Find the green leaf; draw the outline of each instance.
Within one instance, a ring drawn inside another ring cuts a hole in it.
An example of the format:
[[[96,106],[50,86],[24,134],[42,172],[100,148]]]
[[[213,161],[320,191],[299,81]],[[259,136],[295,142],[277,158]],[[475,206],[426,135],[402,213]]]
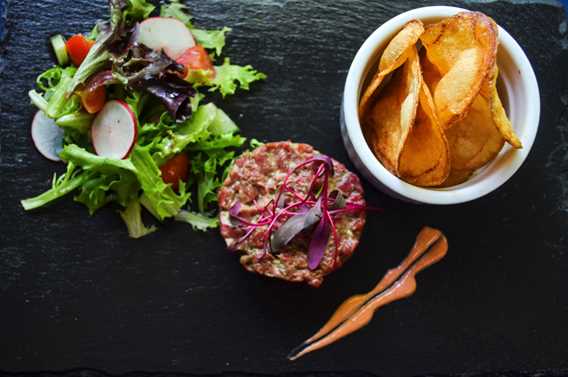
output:
[[[126,207],[130,201],[137,197],[140,190],[140,185],[136,177],[133,173],[126,171],[120,171],[119,174],[119,179],[113,181],[110,185],[110,189],[113,193],[114,199],[112,199],[123,207]]]
[[[76,95],[70,96],[66,95],[68,87],[72,81],[76,70],[74,67],[66,67],[68,68],[58,70],[49,70],[43,73],[37,81],[39,88],[45,90],[44,98],[47,100],[46,114],[52,119],[56,119],[64,115],[72,113],[81,109],[80,99]]]
[[[170,17],[178,19],[182,22],[187,26],[191,28],[192,26],[192,17],[189,13],[189,8],[178,0],[170,0],[170,2],[161,6],[160,12],[160,16],[165,17]]]
[[[124,11],[123,16],[127,23],[137,22],[145,19],[152,13],[155,8],[154,5],[145,0],[127,0],[127,5]]]
[[[65,146],[63,150],[60,154],[60,156],[64,161],[72,162],[77,165],[88,171],[95,171],[108,174],[117,174],[124,170],[134,172],[136,173],[136,168],[130,159],[125,160],[121,160],[103,157],[94,154],[74,144],[70,144]]]
[[[206,231],[209,229],[213,229],[219,227],[219,219],[216,217],[210,217],[199,213],[182,210],[175,216],[175,220],[182,222],[185,222],[191,225],[194,230]]]
[[[217,201],[216,191],[221,185],[220,179],[219,179],[213,174],[209,173],[205,173],[198,181],[197,188],[197,205],[200,212],[204,212],[207,208],[209,204]]]
[[[79,194],[74,199],[74,200],[83,204],[88,208],[90,216],[92,215],[99,209],[110,202],[113,197],[107,194],[111,184],[114,179],[112,176],[96,174],[92,174],[90,178],[81,185]]]
[[[162,179],[160,170],[149,152],[149,147],[144,147],[136,146],[133,151],[130,158],[135,169],[135,173],[143,191],[143,197],[145,206],[160,220],[176,215],[184,204],[189,200],[190,194],[185,192],[185,185],[180,183],[179,194],[176,194],[170,185],[165,183]]]
[[[255,138],[251,138],[249,144],[251,149],[255,149],[263,145],[264,145],[264,143]]]
[[[227,58],[221,66],[217,66],[215,78],[208,83],[211,88],[208,90],[213,91],[218,90],[223,97],[234,94],[238,88],[245,90],[249,90],[250,84],[256,81],[266,79],[267,76],[263,73],[259,72],[249,65],[244,66],[234,65],[230,64],[230,60]]]
[[[142,212],[139,200],[135,199],[137,200],[132,200],[125,210],[120,212],[120,215],[127,227],[129,236],[136,239],[144,236],[154,232],[158,229],[154,226],[147,227],[143,224],[141,213]]]
[[[91,173],[88,178],[81,182],[81,192],[76,196],[75,200],[82,203],[87,206],[91,214],[111,201],[115,201],[125,207],[131,200],[133,196],[137,196],[140,186],[135,176],[136,172],[136,168],[130,160],[121,160],[102,157],[94,154],[74,144],[70,144],[65,146],[60,155],[62,159],[69,162],[69,165],[79,166],[86,172]]]
[[[232,147],[236,148],[242,146],[246,142],[246,138],[243,137],[237,134],[221,134],[223,135],[214,136],[210,138],[204,140],[200,140],[193,144],[189,146],[188,150],[206,150],[223,149]]]
[[[76,166],[72,163],[67,164],[67,171],[58,178],[54,175],[51,189],[35,197],[22,200],[21,203],[24,209],[28,211],[42,207],[74,191],[90,178],[90,174],[76,169]]]
[[[168,134],[154,144],[156,151],[156,158],[161,161],[164,161],[170,157],[181,152],[186,149],[193,150],[206,150],[233,147],[240,147],[247,140],[241,136],[234,133],[238,132],[238,128],[228,115],[212,103],[200,106],[193,114],[192,117],[177,127],[172,127],[168,129]],[[146,132],[155,131],[159,129],[163,130],[167,126],[158,124],[143,127],[142,132]],[[161,119],[161,124],[164,120],[165,119]]]
[[[215,117],[209,125],[207,130],[213,135],[217,135],[232,134],[238,131],[239,129],[238,127],[226,113],[217,107]]]
[[[149,98],[149,96],[141,92],[133,91],[128,93],[124,99],[136,116],[139,119],[142,112],[144,108],[145,103]]]
[[[192,34],[196,40],[196,42],[204,47],[204,48],[214,50],[216,55],[220,56],[225,45],[226,41],[226,34],[232,30],[227,27],[225,27],[221,29],[207,30],[194,28],[190,29]]]
[[[195,92],[197,93],[191,98],[190,102],[190,106],[192,110],[192,114],[193,113],[198,110],[199,106],[201,102],[205,97],[205,95],[199,92]]]
[[[159,160],[164,161],[170,157],[183,151],[190,144],[206,139],[210,134],[208,129],[215,119],[217,115],[217,107],[211,103],[206,105],[201,106],[192,114],[191,118],[179,125],[175,131],[171,130],[168,135],[163,138],[154,145],[157,150],[156,156]]]
[[[40,110],[46,113],[48,105],[48,103],[41,94],[34,90],[29,90],[28,95],[33,105],[34,105]]]
[[[232,163],[235,155],[234,151],[223,149],[218,149],[199,152],[191,154],[191,158],[192,182],[197,186],[197,206],[200,212],[204,212],[208,209],[209,205],[217,202],[217,189],[221,186],[226,168]]]
[[[81,147],[86,148],[91,148],[92,144],[90,138],[90,133],[83,130],[77,129],[70,127],[64,127],[64,140],[63,145],[70,145],[74,144]]]
[[[92,172],[90,178],[81,186],[79,194],[75,197],[75,201],[82,203],[88,208],[91,215],[95,213],[100,208],[112,201],[116,202],[125,208],[131,201],[137,197],[140,187],[134,173],[122,169],[115,174],[104,174],[96,172]]]
[[[77,111],[75,112],[58,117],[55,121],[57,125],[65,129],[71,129],[76,131],[80,133],[86,133],[90,128],[92,122],[94,118],[94,114],[89,114],[83,111]]]
[[[92,40],[96,40],[98,37],[100,33],[99,26],[97,23],[86,36],[88,39]]]
[[[36,78],[36,82],[37,86],[41,91],[46,92],[51,89],[55,88],[60,81],[62,76],[63,68],[59,66],[55,66],[48,69],[42,73]],[[69,67],[64,70],[70,73],[71,77],[76,70],[74,67]]]

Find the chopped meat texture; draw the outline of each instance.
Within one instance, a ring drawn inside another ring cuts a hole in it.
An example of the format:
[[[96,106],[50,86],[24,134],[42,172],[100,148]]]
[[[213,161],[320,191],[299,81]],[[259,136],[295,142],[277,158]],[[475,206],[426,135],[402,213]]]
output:
[[[276,252],[267,251],[267,226],[259,226],[253,229],[242,226],[242,222],[231,217],[230,210],[238,204],[238,215],[241,220],[254,224],[269,207],[273,205],[279,189],[287,175],[298,165],[321,154],[309,145],[286,142],[276,142],[263,145],[251,152],[246,152],[236,160],[218,194],[220,210],[221,233],[229,248],[244,253],[239,260],[248,271],[293,282],[302,282],[318,288],[322,283],[324,276],[341,267],[356,249],[365,223],[365,210],[345,212],[335,217],[334,222],[337,229],[337,238],[330,237],[320,264],[313,270],[308,269],[308,248],[313,227],[302,232],[284,247]],[[333,160],[334,174],[329,177],[329,190],[336,190],[350,203],[365,207],[364,193],[359,178],[342,164]],[[306,195],[318,166],[318,164],[310,164],[295,171],[289,176],[287,185],[301,195]],[[283,216],[277,220],[276,228],[286,221],[287,217]],[[290,194],[284,194],[284,202],[291,201]]]

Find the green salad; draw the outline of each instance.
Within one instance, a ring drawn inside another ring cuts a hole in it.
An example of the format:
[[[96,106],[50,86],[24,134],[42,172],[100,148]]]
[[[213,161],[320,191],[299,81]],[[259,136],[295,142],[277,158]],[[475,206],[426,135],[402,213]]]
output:
[[[66,163],[66,173],[53,177],[51,188],[38,196],[22,200],[21,204],[27,210],[38,209],[68,194],[86,206],[90,214],[109,204],[117,205],[131,237],[138,238],[157,230],[156,226],[145,226],[142,220],[143,208],[160,221],[170,218],[188,223],[199,230],[217,227],[216,194],[238,150],[246,141],[231,118],[212,102],[207,102],[207,95],[217,91],[222,98],[232,95],[239,89],[249,90],[249,84],[267,77],[251,67],[235,65],[226,57],[221,58],[226,35],[231,29],[204,30],[195,26],[186,6],[177,0],[157,7],[145,0],[110,0],[110,18],[100,22],[88,33],[65,37],[57,35],[50,38],[57,64],[38,76],[35,89],[29,92],[30,99],[39,110],[32,123],[32,138],[39,152],[47,158]]]

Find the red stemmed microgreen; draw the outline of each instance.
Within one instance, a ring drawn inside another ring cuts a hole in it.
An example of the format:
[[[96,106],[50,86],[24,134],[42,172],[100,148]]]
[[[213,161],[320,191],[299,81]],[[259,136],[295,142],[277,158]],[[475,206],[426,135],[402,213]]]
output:
[[[240,216],[241,205],[238,201],[229,211],[232,224],[244,228],[246,233],[235,242],[234,248],[251,236],[255,229],[264,228],[264,256],[268,253],[276,254],[299,234],[308,229],[314,227],[308,246],[308,268],[312,270],[316,269],[322,260],[330,238],[334,240],[334,264],[339,256],[339,240],[335,220],[341,215],[363,211],[368,208],[364,205],[348,202],[340,191],[336,190],[329,192],[329,179],[334,173],[333,161],[329,156],[318,155],[301,163],[289,171],[272,200],[263,208],[258,219],[254,222],[249,221]],[[289,183],[289,179],[294,173],[310,164],[316,166],[305,193],[297,191]]]

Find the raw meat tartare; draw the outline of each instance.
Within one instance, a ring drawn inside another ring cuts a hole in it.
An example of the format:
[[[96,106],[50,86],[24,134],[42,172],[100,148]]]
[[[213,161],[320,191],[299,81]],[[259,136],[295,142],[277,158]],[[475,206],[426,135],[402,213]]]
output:
[[[355,251],[365,223],[365,202],[362,187],[359,178],[342,164],[318,152],[311,145],[288,142],[276,142],[263,145],[250,152],[246,152],[235,161],[218,195],[220,211],[221,233],[230,249],[244,252],[239,261],[249,271],[294,282],[304,282],[315,287],[320,286],[325,275],[339,268]]]

